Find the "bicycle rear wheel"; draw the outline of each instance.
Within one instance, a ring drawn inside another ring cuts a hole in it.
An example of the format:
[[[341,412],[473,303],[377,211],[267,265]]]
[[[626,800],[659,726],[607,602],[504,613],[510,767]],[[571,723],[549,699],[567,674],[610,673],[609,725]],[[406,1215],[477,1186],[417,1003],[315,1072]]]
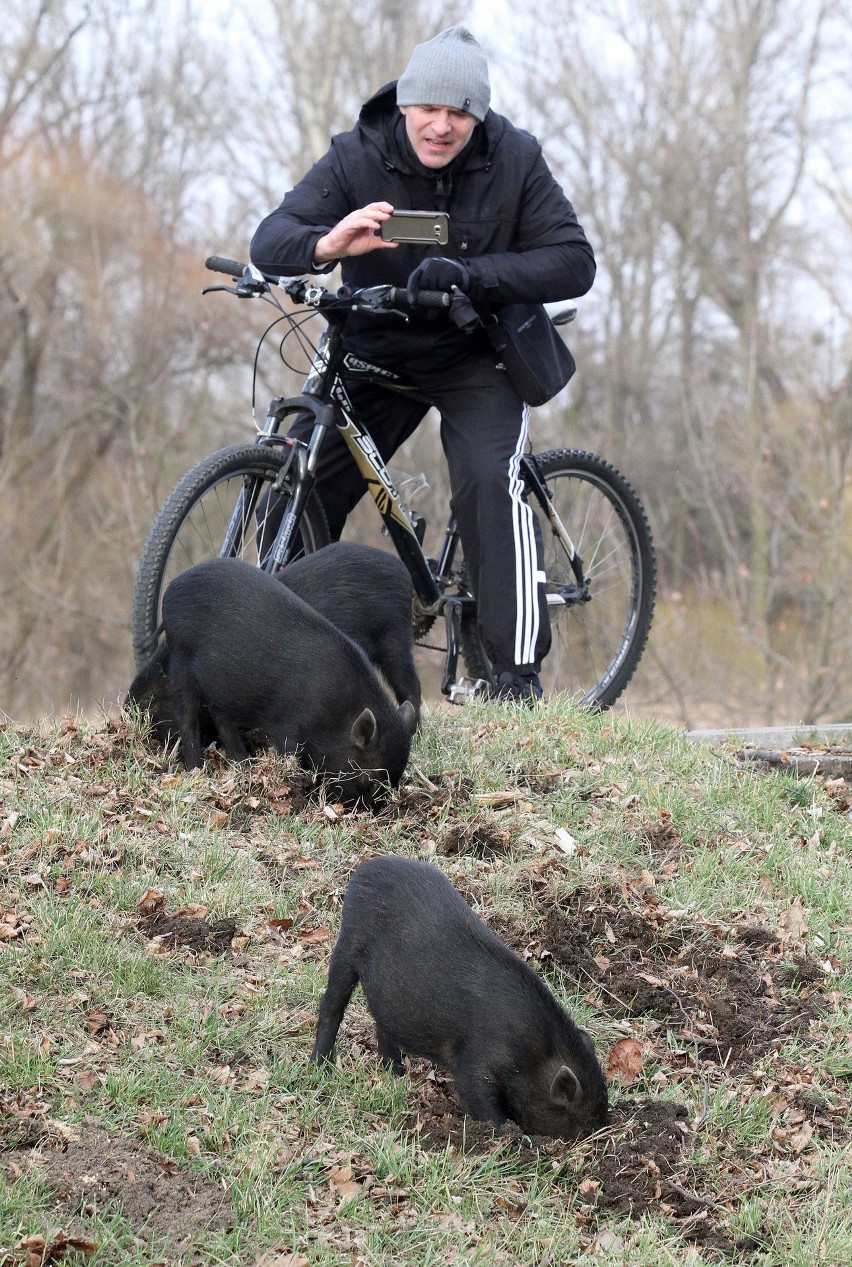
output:
[[[604,709],[614,704],[634,674],[645,647],[653,616],[656,586],[656,562],[649,523],[637,493],[615,467],[595,454],[565,449],[536,454],[535,462],[551,496],[556,511],[582,561],[588,599],[579,596],[577,578],[563,546],[533,494],[527,489],[529,503],[538,517],[543,539],[543,565],[547,580],[547,597],[553,644],[542,666],[541,679],[545,695],[564,694],[583,706]],[[463,631],[462,652],[471,675],[490,679],[490,667],[475,630],[470,627]]]
[[[155,650],[155,633],[160,626],[162,595],[174,577],[196,563],[224,554],[260,565],[261,542],[268,542],[291,488],[289,476],[279,481],[287,457],[280,450],[258,445],[234,445],[218,451],[201,460],[175,486],[154,521],[141,554],[134,591],[131,619],[131,636],[137,668],[141,668]],[[305,508],[291,560],[329,544],[329,531],[320,499],[314,495]]]

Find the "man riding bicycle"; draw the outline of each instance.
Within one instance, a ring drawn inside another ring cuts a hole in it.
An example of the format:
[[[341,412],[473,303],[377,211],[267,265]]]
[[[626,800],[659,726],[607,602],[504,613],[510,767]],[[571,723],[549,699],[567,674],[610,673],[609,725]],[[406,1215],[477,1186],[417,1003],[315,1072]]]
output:
[[[465,27],[455,26],[416,47],[401,78],[384,86],[365,103],[354,129],[333,138],[330,149],[259,226],[251,243],[251,259],[264,273],[283,276],[328,272],[340,262],[343,282],[353,288],[383,284],[406,288],[413,306],[420,290],[459,290],[485,310],[510,302],[545,302],[577,297],[589,290],[595,275],[594,254],[572,207],[550,171],[536,139],[491,110],[487,62],[480,45]],[[527,442],[529,409],[509,379],[482,328],[466,334],[441,311],[414,308],[410,320],[351,314],[342,337],[347,349],[363,359],[405,374],[437,408],[452,490],[452,509],[458,525],[469,579],[477,599],[480,640],[492,664],[497,697],[531,702],[542,695],[538,674],[551,642],[536,518],[524,500],[519,461]],[[361,382],[346,388],[386,462],[414,431],[429,407]],[[365,490],[364,481],[340,435],[331,434],[321,459],[317,487],[333,539],[339,538],[348,515]],[[449,212],[449,241],[446,246],[396,244],[382,240],[379,228],[395,208]]]

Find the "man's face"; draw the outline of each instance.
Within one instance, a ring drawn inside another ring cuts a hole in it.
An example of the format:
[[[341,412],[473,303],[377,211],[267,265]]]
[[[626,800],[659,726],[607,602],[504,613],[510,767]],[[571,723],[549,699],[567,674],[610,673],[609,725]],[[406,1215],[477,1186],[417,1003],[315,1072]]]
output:
[[[410,105],[398,107],[405,118],[407,136],[420,162],[428,168],[439,169],[451,162],[467,144],[478,121],[473,115],[450,107],[426,105]]]

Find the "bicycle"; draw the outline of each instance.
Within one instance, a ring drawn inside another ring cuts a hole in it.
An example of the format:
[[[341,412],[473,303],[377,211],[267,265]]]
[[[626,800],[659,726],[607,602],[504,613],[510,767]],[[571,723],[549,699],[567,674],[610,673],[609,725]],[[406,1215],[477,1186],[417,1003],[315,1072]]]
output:
[[[237,280],[235,285],[206,286],[204,293],[218,291],[271,302],[280,313],[261,335],[255,359],[255,385],[260,348],[272,328],[287,322],[280,348],[293,333],[306,342],[313,359],[300,395],[273,398],[254,443],[229,445],[200,460],[177,484],[156,516],[141,554],[133,599],[131,631],[137,667],[141,668],[155,650],[161,630],[160,607],[163,592],[172,578],[196,562],[218,555],[242,557],[270,572],[330,542],[322,502],[312,493],[324,438],[332,426],[339,429],[367,484],[392,543],[411,574],[414,588],[413,628],[420,644],[437,618],[443,615],[446,635],[445,660],[440,689],[454,703],[488,691],[494,678],[477,633],[476,601],[467,581],[458,530],[451,516],[436,558],[427,558],[423,548],[425,521],[406,506],[366,427],[353,414],[346,383],[360,379],[426,401],[403,377],[350,355],[341,344],[342,329],[348,312],[394,314],[405,320],[406,291],[386,285],[333,292],[303,279],[270,278],[253,266],[211,256],[205,266]],[[621,695],[636,669],[648,637],[655,602],[656,562],[648,519],[636,491],[611,463],[592,453],[570,448],[525,455],[521,464],[528,498],[540,519],[553,643],[540,675],[546,695],[565,693],[581,705],[604,710]],[[308,441],[284,435],[284,422],[299,416],[313,420]],[[300,333],[305,320],[319,312],[327,323],[315,347]],[[452,297],[443,292],[423,292],[420,304],[450,308]],[[279,286],[298,307],[289,313],[273,292]],[[571,304],[553,318],[558,325],[572,319],[577,309]],[[459,655],[469,675],[458,677]]]

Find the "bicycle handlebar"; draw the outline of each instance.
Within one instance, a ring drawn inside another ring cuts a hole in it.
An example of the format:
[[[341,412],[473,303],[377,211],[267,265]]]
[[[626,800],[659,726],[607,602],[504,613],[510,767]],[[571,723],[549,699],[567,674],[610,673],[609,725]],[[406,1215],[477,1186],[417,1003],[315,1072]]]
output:
[[[239,262],[222,257],[212,256],[204,261],[207,269],[246,281],[246,295],[260,293],[272,285],[280,285],[294,301],[319,308],[347,307],[385,311],[398,305],[412,308],[405,288],[383,285],[352,292],[344,288],[338,292],[332,292],[322,287],[313,286],[302,278],[287,280],[264,273]],[[449,309],[453,297],[449,292],[424,290],[419,293],[416,307]]]
[[[226,274],[235,277],[242,277],[246,269],[245,265],[222,257],[212,256],[205,261],[205,267],[210,270]]]

